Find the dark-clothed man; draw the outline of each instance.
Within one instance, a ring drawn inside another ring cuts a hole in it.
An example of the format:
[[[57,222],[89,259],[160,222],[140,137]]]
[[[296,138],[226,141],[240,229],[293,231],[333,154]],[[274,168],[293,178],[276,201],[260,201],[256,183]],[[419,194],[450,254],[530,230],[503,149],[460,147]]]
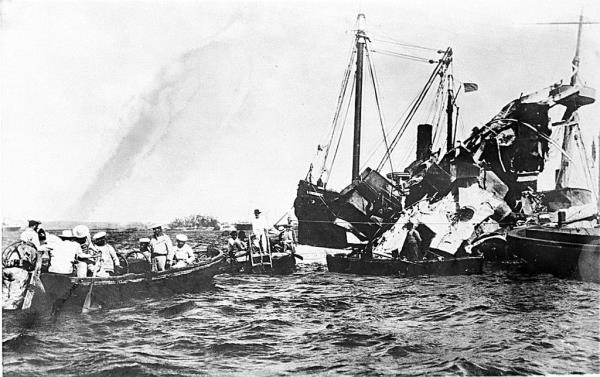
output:
[[[408,232],[405,243],[406,253],[407,260],[416,261],[420,259],[420,248],[422,241],[421,237],[418,231],[414,229],[414,225],[412,222],[408,222],[405,226]]]

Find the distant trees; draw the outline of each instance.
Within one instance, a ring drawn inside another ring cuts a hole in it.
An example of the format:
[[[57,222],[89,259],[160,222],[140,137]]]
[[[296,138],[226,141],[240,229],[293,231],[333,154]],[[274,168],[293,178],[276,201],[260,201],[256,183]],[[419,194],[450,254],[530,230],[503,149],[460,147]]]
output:
[[[199,215],[190,215],[183,218],[175,218],[168,226],[175,228],[181,227],[190,228],[199,228],[212,227],[216,230],[220,229],[219,223],[217,219],[211,216]]]

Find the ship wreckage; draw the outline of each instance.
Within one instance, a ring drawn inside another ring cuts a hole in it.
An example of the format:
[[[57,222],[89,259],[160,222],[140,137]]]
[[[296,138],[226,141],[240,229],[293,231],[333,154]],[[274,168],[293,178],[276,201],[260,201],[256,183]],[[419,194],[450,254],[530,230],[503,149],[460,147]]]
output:
[[[470,135],[461,142],[456,140],[456,92],[476,89],[476,85],[464,83],[456,88],[451,72],[452,48],[437,52],[443,56],[432,62],[436,67],[394,134],[383,131],[384,155],[376,169],[366,168],[359,174],[363,67],[363,56],[367,56],[369,72],[374,77],[370,55],[369,39],[360,24],[365,17],[359,14],[359,25],[352,54],[344,79],[329,143],[318,150],[324,155],[323,166],[318,177],[313,177],[312,163],[306,178],[300,181],[294,206],[299,222],[299,243],[330,248],[353,248],[352,254],[340,253],[326,256],[329,271],[368,274],[414,275],[419,274],[465,274],[481,272],[482,259],[501,259],[509,256],[505,250],[506,230],[523,224],[558,222],[560,211],[562,224],[582,224],[592,227],[595,223],[597,209],[592,191],[584,188],[569,187],[569,169],[575,161],[574,151],[583,148],[576,109],[594,102],[594,90],[581,83],[578,74],[579,56],[578,51],[573,62],[574,71],[569,83],[559,82],[539,91],[514,99],[483,126],[473,128]],[[327,189],[329,147],[336,144],[335,136],[345,102],[343,98],[349,91],[354,93],[354,136],[352,182],[340,192]],[[416,159],[400,172],[391,171],[384,175],[383,168],[391,168],[391,156],[404,134],[416,133]],[[561,167],[556,173],[556,190],[538,192],[537,177],[545,169],[551,147],[557,149],[562,157]],[[411,126],[415,114],[427,96],[433,96],[439,114],[432,116],[433,122]],[[421,237],[419,259],[405,258],[403,251],[409,230],[413,225]],[[552,121],[549,112],[554,116],[559,108],[562,115],[559,121]],[[435,145],[445,138],[445,146],[435,150]],[[562,145],[553,139],[553,134],[562,136]],[[438,83],[436,93],[429,95],[434,83]],[[355,87],[347,90],[352,79]]]

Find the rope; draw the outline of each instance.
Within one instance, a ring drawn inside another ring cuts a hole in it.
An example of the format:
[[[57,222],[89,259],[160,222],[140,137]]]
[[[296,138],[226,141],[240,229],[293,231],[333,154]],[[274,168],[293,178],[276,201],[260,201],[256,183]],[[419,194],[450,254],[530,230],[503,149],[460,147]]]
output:
[[[352,98],[352,94],[354,93],[354,89],[355,77],[353,77],[352,84],[351,94],[347,105],[341,130],[338,139],[332,160],[331,161],[330,167],[328,171],[327,179],[323,181],[325,182],[323,183],[327,183],[330,177],[330,173],[332,172],[333,166],[337,156],[344,129],[347,121],[347,117],[349,113],[349,109],[352,102],[351,100]]]
[[[369,70],[373,84],[373,86],[375,97],[379,118],[382,134],[386,149],[386,157],[390,164],[390,168],[392,172],[394,171],[390,154],[390,150],[386,135],[382,112],[380,104],[379,95],[378,85],[376,77],[374,65],[370,57],[369,50],[365,45],[366,54],[369,65]]]
[[[399,141],[412,119],[418,108],[421,104],[438,74],[446,63],[450,50],[447,50],[444,55],[444,56],[439,62],[430,76],[425,86],[417,98],[416,102],[409,112],[408,116],[405,119],[400,129],[392,141],[391,146],[391,150],[393,150]],[[377,171],[381,170],[385,161],[385,156],[378,166]]]
[[[404,43],[399,41],[395,40],[392,38],[387,37],[387,39],[373,38],[374,41],[378,41],[383,43],[387,43],[401,46],[406,47],[419,49],[437,52],[440,53],[440,50],[438,49],[431,48],[417,45]]]
[[[378,49],[376,50],[372,50],[373,53],[378,53],[384,55],[395,57],[402,58],[409,60],[432,64],[436,62],[435,60],[407,54],[399,53],[387,50],[382,50]]]
[[[342,84],[338,98],[336,109],[332,123],[332,128],[331,135],[327,144],[327,145],[323,160],[323,163],[320,175],[321,176],[326,165],[329,152],[338,124],[339,116],[343,103],[343,101],[346,95],[349,77],[350,77],[356,51],[355,47],[353,47],[350,54],[349,62],[345,71],[343,81],[342,79]]]

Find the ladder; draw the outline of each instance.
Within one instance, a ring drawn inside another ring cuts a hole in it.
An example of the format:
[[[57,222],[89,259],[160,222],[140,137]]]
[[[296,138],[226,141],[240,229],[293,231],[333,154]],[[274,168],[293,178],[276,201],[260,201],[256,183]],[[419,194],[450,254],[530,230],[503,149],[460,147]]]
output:
[[[256,248],[251,241],[249,242],[248,255],[249,255],[252,271],[264,271],[266,266],[272,269],[272,255],[271,251],[270,242],[266,231],[265,229],[264,233],[266,248],[267,250],[262,251],[260,247]]]

